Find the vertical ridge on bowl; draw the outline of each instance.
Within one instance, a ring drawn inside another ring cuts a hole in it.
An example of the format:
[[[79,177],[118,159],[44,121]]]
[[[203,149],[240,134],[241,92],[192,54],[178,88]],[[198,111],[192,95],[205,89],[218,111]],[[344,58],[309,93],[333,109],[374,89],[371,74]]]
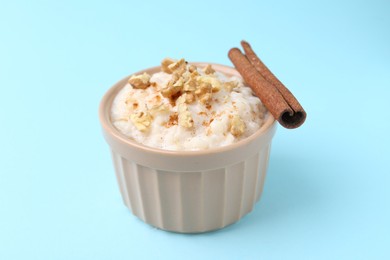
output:
[[[155,200],[156,194],[156,190],[154,189],[155,185],[155,180],[152,176],[155,174],[155,170],[148,167],[145,167],[141,165],[137,164],[136,167],[137,171],[136,171],[138,186],[140,192],[140,196],[142,207],[143,208],[145,221],[155,226],[159,225],[158,224],[158,218],[156,214],[158,210],[156,201]]]
[[[159,190],[160,204],[160,211],[162,223],[160,228],[167,230],[173,230],[178,227],[182,226],[181,218],[182,220],[181,211],[182,213],[180,196],[181,186],[179,176],[171,172],[159,170],[157,172],[157,177]]]
[[[256,153],[256,154],[248,158],[245,162],[245,172],[247,177],[246,180],[246,197],[244,201],[246,201],[246,206],[244,214],[248,213],[252,211],[256,200],[255,201],[257,182],[259,173],[258,170],[259,159],[260,153]]]
[[[203,229],[206,230],[220,228],[223,226],[224,208],[223,210],[224,201],[224,197],[226,186],[224,185],[226,176],[225,172],[225,168],[220,168],[213,170],[205,171],[204,174],[204,191],[203,189],[204,197],[203,209],[204,213],[204,220],[205,218]]]
[[[254,177],[253,186],[252,191],[253,189],[253,193],[251,197],[252,210],[256,202],[258,185],[258,181],[262,172],[260,172],[260,166],[259,168],[260,162],[260,153],[262,152],[260,152],[256,154],[251,158],[249,158],[246,162],[248,165],[248,171],[258,172],[256,173]],[[252,163],[247,163],[248,161]]]
[[[242,184],[244,172],[242,170],[242,163],[238,163],[225,168],[226,174],[227,175],[226,182],[227,189],[225,201],[227,201],[225,210],[224,223],[226,225],[233,223],[239,219],[240,215],[240,211],[242,203],[242,188],[243,188]]]
[[[201,219],[199,220],[201,224],[202,227],[206,226],[205,225],[206,219],[207,215],[206,217],[205,207],[204,203],[206,199],[205,193],[204,193],[206,177],[205,178],[206,173],[205,171],[201,171],[200,173],[201,177],[201,195],[200,193],[201,199],[201,206],[200,210],[201,216],[200,214]]]
[[[238,219],[242,218],[243,214],[244,215],[243,211],[244,213],[243,207],[244,209],[244,203],[246,187],[245,185],[246,179],[246,173],[243,168],[241,171],[242,173],[241,178],[242,176],[242,179],[240,183],[241,185],[240,202],[240,206],[238,214]]]
[[[220,226],[224,227],[227,225],[226,220],[227,220],[226,215],[227,217],[227,212],[228,198],[228,194],[229,190],[228,181],[229,176],[227,172],[227,168],[226,167],[222,170],[224,170],[224,176],[225,176],[223,185],[224,185],[223,202],[220,204],[222,204],[221,221],[222,225]]]
[[[200,210],[202,206],[202,196],[200,196],[202,189],[202,181],[200,172],[184,172],[180,174],[181,191],[182,205],[182,212],[183,232],[195,232],[195,230],[202,230],[201,222],[199,221],[202,217],[201,215],[202,211]]]
[[[255,171],[258,172],[255,182],[255,192],[253,198],[253,202],[251,203],[255,204],[258,200],[259,197],[262,190],[262,181],[263,181],[265,176],[265,172],[263,171],[262,166],[264,163],[262,160],[262,158],[267,149],[260,150],[256,157],[257,163],[256,161],[256,166]]]
[[[117,154],[112,150],[111,149],[112,160],[114,165],[115,173],[118,184],[120,191],[122,199],[125,205],[129,208],[133,207],[132,206],[129,199],[130,199],[130,197],[127,190],[126,183],[124,180],[124,175],[123,177],[124,172],[122,168],[122,163],[119,161],[122,160],[122,157]]]
[[[184,219],[183,210],[183,195],[182,197],[183,192],[181,180],[181,175],[177,175],[177,173],[174,174],[177,176],[175,176],[178,180],[178,196],[179,200],[177,205],[177,212],[179,213],[178,224],[172,228],[172,231],[181,230],[184,232],[185,229],[184,224],[183,217]]]
[[[259,173],[259,177],[256,189],[256,200],[255,202],[259,201],[260,198],[263,191],[266,175],[268,168],[269,157],[271,146],[271,144],[269,144],[263,149],[259,152],[259,157],[258,161],[259,167],[258,171]]]
[[[143,220],[146,221],[146,217],[142,195],[140,186],[140,182],[138,176],[138,169],[137,164],[131,162],[125,159],[124,160],[124,165],[125,165],[124,169],[128,169],[127,170],[124,174],[129,193],[131,204],[132,202],[133,207],[135,210],[133,213]]]
[[[154,168],[154,173],[153,177],[154,181],[154,188],[156,192],[155,193],[156,207],[157,212],[156,213],[158,224],[158,226],[162,227],[164,222],[162,211],[161,195],[159,181],[159,171],[155,169]]]

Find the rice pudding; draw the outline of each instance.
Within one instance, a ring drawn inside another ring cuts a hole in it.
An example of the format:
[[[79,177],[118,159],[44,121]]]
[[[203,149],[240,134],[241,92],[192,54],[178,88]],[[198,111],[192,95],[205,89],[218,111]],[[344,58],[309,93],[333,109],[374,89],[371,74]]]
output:
[[[114,126],[123,134],[135,141],[144,145],[165,150],[201,150],[228,145],[239,141],[255,133],[263,124],[268,114],[266,109],[258,97],[254,96],[251,88],[245,85],[241,78],[235,76],[229,77],[213,69],[211,65],[201,68],[189,64],[183,59],[178,60],[164,59],[161,64],[161,71],[150,75],[146,73],[131,76],[127,83],[114,99],[111,109],[111,120]]]

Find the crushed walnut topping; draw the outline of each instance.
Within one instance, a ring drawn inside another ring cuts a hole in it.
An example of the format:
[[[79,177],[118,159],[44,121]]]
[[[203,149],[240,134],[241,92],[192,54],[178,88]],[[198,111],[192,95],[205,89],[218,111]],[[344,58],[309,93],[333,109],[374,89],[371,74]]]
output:
[[[221,90],[221,83],[216,77],[207,75],[203,75],[205,76],[200,76],[198,77],[198,81],[200,84],[205,83],[207,83],[211,85],[212,92],[215,93]]]
[[[121,132],[133,140],[145,145],[170,150],[193,150],[206,149],[228,145],[251,135],[257,131],[263,124],[268,115],[266,110],[259,99],[253,96],[253,92],[244,83],[239,76],[225,75],[219,71],[220,66],[204,64],[195,65],[187,63],[185,59],[173,59],[167,58],[161,61],[160,71],[150,70],[154,73],[138,73],[128,78],[128,83],[118,93],[112,103],[111,120],[114,126]]]
[[[191,128],[193,126],[194,122],[191,114],[186,103],[186,99],[187,94],[186,93],[182,95],[177,99],[178,111],[178,124],[183,127],[187,128]]]
[[[197,67],[194,65],[189,65],[189,66],[188,70],[190,73],[197,72]]]
[[[138,75],[134,75],[130,77],[128,81],[134,88],[139,89],[144,89],[150,86],[150,80],[151,76],[145,72],[145,73]]]
[[[194,92],[197,97],[202,104],[208,104],[212,97],[212,86],[210,83],[202,82],[199,86]]]
[[[170,58],[166,58],[164,59],[163,59],[161,63],[161,67],[162,71],[170,74],[172,73],[172,70],[168,67],[172,64],[176,62],[172,59]]]
[[[243,120],[237,115],[233,115],[230,122],[230,130],[231,134],[232,134],[237,137],[241,136],[244,133],[245,129],[245,124]],[[230,119],[230,116],[229,117]]]
[[[186,93],[185,97],[185,101],[187,104],[191,104],[191,103],[195,102],[196,98],[194,94],[192,93]]]
[[[148,112],[144,111],[136,111],[130,115],[130,119],[139,131],[144,132],[148,130],[150,125],[151,125],[152,118],[150,114]]]
[[[225,82],[223,83],[223,87],[229,92],[230,92],[235,88],[236,88],[238,84],[237,83],[236,81],[231,81],[229,82]]]
[[[183,59],[176,60],[169,58],[165,58],[161,63],[161,70],[169,75],[163,83],[151,81],[151,76],[146,73],[131,76],[128,81],[134,89],[145,89],[150,86],[154,88],[154,96],[149,100],[150,104],[146,106],[142,111],[140,109],[139,100],[130,97],[126,100],[126,104],[130,111],[130,119],[139,131],[144,132],[148,131],[153,119],[160,114],[165,113],[170,114],[161,124],[168,128],[172,126],[177,125],[188,129],[194,127],[195,122],[190,107],[190,105],[197,101],[200,103],[205,110],[193,112],[206,119],[197,123],[209,128],[215,117],[215,111],[212,111],[212,102],[220,102],[212,95],[222,90],[230,92],[238,86],[238,81],[232,81],[224,82],[219,79],[214,69],[210,64],[200,70],[194,65],[190,65]],[[238,115],[232,116],[229,116],[229,130],[231,134],[237,137],[241,136],[245,130],[245,123]],[[207,110],[212,112],[209,119]],[[212,130],[208,128],[207,133],[211,134]],[[226,104],[227,98],[221,97]]]
[[[164,97],[171,98],[181,91],[183,86],[183,81],[178,78],[178,79],[173,78],[172,80],[168,82],[167,86],[161,90],[161,92]]]
[[[172,72],[185,70],[186,64],[187,64],[185,60],[183,58],[175,62],[168,65],[168,67]]]
[[[215,72],[215,71],[209,63],[203,70],[205,73],[205,74],[209,75],[210,74],[214,74]]]
[[[197,80],[195,78],[191,78],[187,81],[186,81],[183,87],[183,90],[189,92],[194,92],[197,88]]]
[[[180,104],[178,109],[179,111],[178,118],[178,122],[180,126],[187,128],[191,128],[194,124],[194,122],[190,112],[188,109],[188,108],[187,104],[183,103],[184,104]]]
[[[235,86],[233,82],[229,82],[223,83],[214,75],[215,71],[210,64],[203,68],[204,75],[199,74],[198,68],[194,65],[187,65],[187,63],[184,59],[176,60],[169,58],[165,58],[161,63],[161,70],[166,73],[171,74],[171,77],[167,84],[161,88],[161,95],[166,98],[170,99],[171,103],[174,103],[177,98],[186,93],[187,95],[186,103],[190,104],[197,100],[201,103],[206,105],[212,100],[212,93],[216,93],[223,87],[231,90]],[[157,82],[150,82],[150,75],[145,73],[140,75],[134,75],[129,79],[129,83],[135,88],[144,89],[150,86],[157,86]]]
[[[203,70],[206,75],[200,75],[196,66],[192,65],[187,66],[187,62],[183,59],[176,61],[167,58],[162,61],[162,70],[167,73],[172,74],[171,78],[166,86],[162,88],[161,92],[164,97],[170,98],[172,104],[179,97],[184,94],[187,94],[186,103],[191,104],[197,100],[201,103],[207,105],[212,99],[212,93],[218,92],[221,88],[221,83],[215,76],[211,75],[215,72],[210,65],[205,67]]]

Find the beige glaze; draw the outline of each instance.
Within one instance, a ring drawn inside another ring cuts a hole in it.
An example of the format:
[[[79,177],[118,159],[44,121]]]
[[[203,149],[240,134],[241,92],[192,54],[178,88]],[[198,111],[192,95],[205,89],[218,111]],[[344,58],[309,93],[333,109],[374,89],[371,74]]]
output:
[[[110,111],[113,100],[118,92],[127,82],[128,76],[117,83],[106,93],[101,102],[99,110],[99,114],[104,136],[111,148],[116,175],[123,200],[132,213],[144,221],[158,228],[170,231],[186,233],[194,233],[210,231],[224,227],[237,221],[243,216],[251,211],[261,195],[268,164],[271,141],[276,129],[276,123],[272,116],[267,117],[263,126],[255,133],[249,137],[231,145],[200,151],[169,151],[145,146],[137,143],[115,129],[110,119]],[[230,67],[216,64],[212,64],[213,68],[229,76],[240,76],[236,70]],[[136,73],[146,72],[150,74],[160,71],[160,67],[154,67]],[[201,68],[209,63],[191,63]]]

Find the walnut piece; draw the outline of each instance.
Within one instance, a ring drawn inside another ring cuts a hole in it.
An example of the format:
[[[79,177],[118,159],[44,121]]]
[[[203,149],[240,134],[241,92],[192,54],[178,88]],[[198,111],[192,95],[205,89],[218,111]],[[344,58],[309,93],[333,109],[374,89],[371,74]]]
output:
[[[228,82],[224,82],[223,84],[223,87],[229,92],[233,91],[231,90],[237,87],[238,86],[238,82],[236,81],[232,81]]]
[[[212,92],[215,93],[219,91],[220,91],[221,87],[221,81],[220,81],[215,77],[207,75],[203,75],[205,76],[199,76],[198,79],[199,84],[204,83],[208,83],[210,84],[212,88]]]
[[[231,134],[235,136],[235,137],[239,137],[240,136],[244,133],[245,129],[245,124],[243,120],[237,115],[234,115],[232,118],[230,124],[231,122],[230,130]]]
[[[215,71],[209,63],[203,70],[206,75],[213,74],[215,73]]]
[[[199,85],[199,86],[194,92],[197,97],[202,104],[206,104],[211,100],[212,96],[212,85],[209,83],[204,82]]]
[[[187,81],[186,81],[183,87],[183,89],[184,91],[188,91],[192,92],[196,90],[197,84],[196,78],[191,78]]]
[[[175,74],[172,77],[172,78],[168,83],[166,87],[161,90],[161,93],[164,97],[171,98],[181,91],[184,83],[182,78],[181,78]]]
[[[189,104],[193,103],[196,99],[195,95],[192,93],[186,93],[185,97],[185,101],[188,105]]]
[[[147,112],[143,111],[138,111],[130,115],[130,118],[133,124],[135,125],[138,130],[142,132],[146,132],[149,128],[151,124],[152,119],[151,115]]]
[[[178,108],[179,112],[178,117],[178,124],[183,127],[187,128],[191,128],[194,124],[190,111],[189,112],[187,104],[183,103],[181,103]]]
[[[134,88],[139,89],[144,89],[150,86],[150,80],[151,76],[145,72],[145,73],[137,75],[132,75],[128,81]]]
[[[190,65],[188,69],[188,70],[190,73],[197,72],[197,67],[194,65]]]
[[[199,86],[195,91],[196,96],[197,95],[201,95],[206,93],[210,93],[212,89],[212,85],[211,84],[206,82],[202,82]]]
[[[177,70],[185,68],[184,69],[185,71],[186,67],[186,62],[183,58],[181,59],[180,60],[169,65],[168,66],[169,69],[173,72]]]
[[[183,127],[187,128],[191,128],[194,124],[194,122],[190,112],[186,103],[186,98],[187,94],[183,94],[177,99],[178,113],[178,124]]]
[[[172,73],[172,70],[168,66],[172,64],[176,62],[172,59],[170,58],[166,58],[164,59],[163,59],[161,63],[161,67],[162,71],[167,73],[170,74]]]
[[[195,78],[200,75],[198,71],[197,70],[193,70],[195,71],[190,72],[190,76],[191,78]]]
[[[203,95],[199,97],[199,101],[203,104],[207,104],[211,101],[212,97],[212,94],[210,93],[207,93],[203,94]]]

